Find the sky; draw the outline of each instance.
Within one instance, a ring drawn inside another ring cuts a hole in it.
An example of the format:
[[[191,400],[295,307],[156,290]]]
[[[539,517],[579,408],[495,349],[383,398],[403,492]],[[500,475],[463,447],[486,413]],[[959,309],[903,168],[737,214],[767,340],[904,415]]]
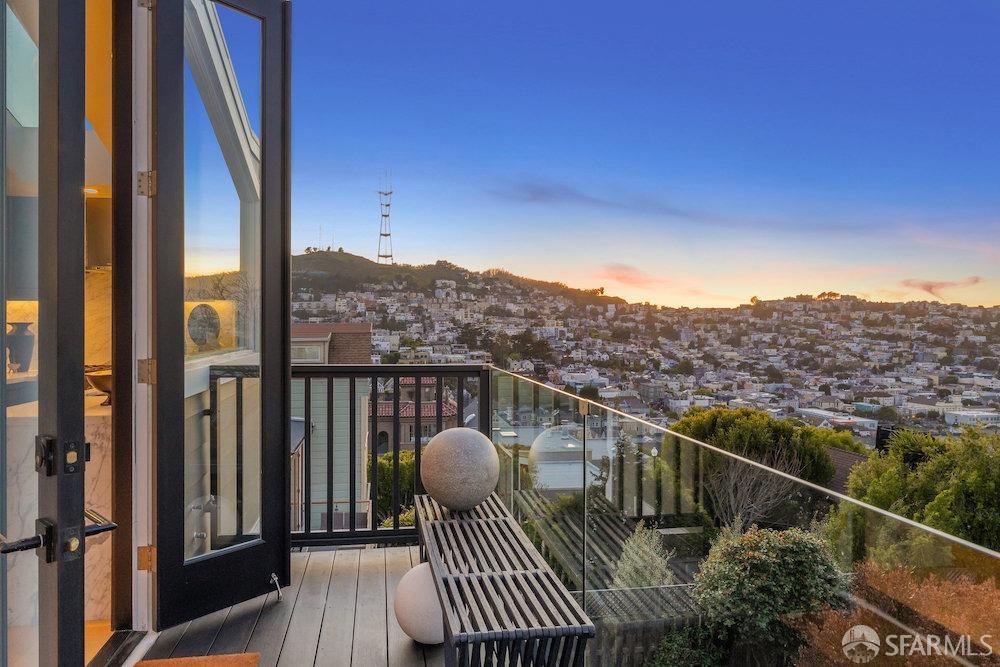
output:
[[[1000,305],[1000,4],[994,0],[690,1],[559,2],[540,0],[485,3],[462,0],[295,0],[293,4],[293,253],[314,245],[338,247],[374,259],[378,248],[380,179],[391,170],[393,242],[396,262],[423,263],[445,259],[474,270],[499,267],[524,275],[670,306],[733,306],[751,299],[833,291],[889,301],[929,299],[978,305]]]

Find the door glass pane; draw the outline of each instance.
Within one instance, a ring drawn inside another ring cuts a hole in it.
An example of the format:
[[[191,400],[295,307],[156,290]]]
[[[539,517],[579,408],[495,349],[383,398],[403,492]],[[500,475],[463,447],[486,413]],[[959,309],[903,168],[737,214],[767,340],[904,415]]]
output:
[[[85,177],[83,190],[85,205],[84,292],[85,436],[90,445],[90,459],[85,468],[84,506],[102,516],[112,520],[112,480],[113,442],[111,386],[112,340],[112,191],[112,41],[111,0],[86,0],[85,153]],[[86,542],[85,569],[85,661],[89,661],[111,636],[111,573],[113,532],[90,536]]]
[[[2,251],[2,275],[0,279],[3,325],[0,329],[4,359],[5,380],[0,386],[0,460],[4,472],[0,489],[0,531],[12,540],[34,535],[38,503],[38,476],[34,468],[34,437],[38,430],[37,380],[38,376],[38,162],[39,100],[38,1],[9,1],[4,6],[4,46],[6,85],[4,92],[3,163]],[[3,575],[0,586],[3,602],[2,645],[9,665],[38,665],[38,558],[32,550],[0,557]]]
[[[261,24],[257,19],[210,0],[185,1],[184,164],[184,325],[185,359],[185,558],[193,558],[251,540],[260,536],[260,384],[261,114]]]

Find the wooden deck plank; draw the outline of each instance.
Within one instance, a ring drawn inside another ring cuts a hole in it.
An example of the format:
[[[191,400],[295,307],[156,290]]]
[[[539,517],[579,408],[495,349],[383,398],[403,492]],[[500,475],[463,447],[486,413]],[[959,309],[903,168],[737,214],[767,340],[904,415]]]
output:
[[[314,664],[329,589],[332,568],[335,558],[335,551],[311,552],[283,644],[278,662],[279,667],[296,667]]]
[[[230,612],[214,641],[208,655],[215,655],[245,652],[267,596],[265,594],[230,607]]]
[[[357,549],[343,549],[337,551],[333,566],[316,654],[316,664],[335,667],[350,667],[355,627],[355,613],[358,590],[359,565],[361,551]]]
[[[229,614],[231,606],[198,618],[191,621],[187,629],[173,650],[171,657],[187,657],[207,655],[218,633]]]
[[[364,549],[360,554],[357,603],[355,614],[355,629],[352,654],[353,665],[387,665],[387,623],[386,610],[385,549]]]
[[[187,622],[166,629],[160,632],[153,645],[146,652],[144,659],[161,659],[171,657],[174,649],[191,623]]]
[[[246,651],[260,653],[260,665],[266,667],[276,665],[309,558],[310,553],[292,553],[291,558],[291,570],[292,578],[291,585],[283,590],[283,600],[279,601],[276,593],[269,593],[262,607],[261,612]]]
[[[388,663],[390,667],[424,667],[423,651],[419,645],[403,632],[396,619],[394,610],[395,590],[401,578],[412,568],[410,548],[405,547],[393,547],[385,550],[386,568],[387,640]]]

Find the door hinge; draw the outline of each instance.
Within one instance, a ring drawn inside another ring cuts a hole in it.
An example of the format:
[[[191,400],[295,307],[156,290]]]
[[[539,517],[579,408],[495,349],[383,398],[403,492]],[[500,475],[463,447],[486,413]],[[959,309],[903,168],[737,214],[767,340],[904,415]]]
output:
[[[137,360],[137,383],[153,385],[156,383],[156,359],[148,358]]]
[[[137,570],[143,571],[156,572],[156,562],[157,554],[155,545],[137,546]]]
[[[151,197],[156,195],[156,170],[142,171],[137,172],[137,196]]]
[[[156,4],[156,0],[137,0],[138,7],[147,9],[152,10]]]

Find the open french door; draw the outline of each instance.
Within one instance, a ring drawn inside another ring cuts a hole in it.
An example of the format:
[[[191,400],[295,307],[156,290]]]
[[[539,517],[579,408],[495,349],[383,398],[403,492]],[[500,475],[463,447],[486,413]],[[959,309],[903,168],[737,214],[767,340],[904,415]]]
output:
[[[84,564],[87,536],[95,532],[84,521],[84,495],[87,446],[84,431],[84,403],[85,67],[85,3],[68,0],[7,0],[4,4],[0,40],[3,56],[0,89],[4,117],[0,138],[0,261],[0,347],[4,355],[4,378],[0,385],[0,558],[0,662],[9,665],[82,664],[84,656]]]
[[[288,475],[289,371],[288,100],[288,3],[280,0],[162,0],[154,5],[153,92],[153,173],[144,176],[143,191],[153,197],[154,359],[148,364],[155,398],[156,628],[165,628],[289,584]]]

